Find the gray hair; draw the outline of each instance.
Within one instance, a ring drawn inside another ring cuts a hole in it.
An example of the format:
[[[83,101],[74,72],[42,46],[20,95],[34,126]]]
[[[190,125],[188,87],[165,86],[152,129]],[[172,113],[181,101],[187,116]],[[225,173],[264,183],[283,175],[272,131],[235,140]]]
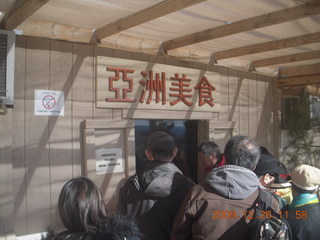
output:
[[[238,135],[233,137],[226,144],[224,153],[226,162],[227,164],[241,166],[249,169],[254,170],[254,169],[258,163],[260,155],[260,148],[253,139],[250,138],[246,136]]]

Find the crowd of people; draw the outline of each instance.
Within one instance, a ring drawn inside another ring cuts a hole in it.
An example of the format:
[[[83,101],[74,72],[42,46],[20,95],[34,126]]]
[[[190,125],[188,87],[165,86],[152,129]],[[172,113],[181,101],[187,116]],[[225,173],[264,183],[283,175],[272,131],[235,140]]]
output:
[[[290,227],[293,239],[303,239],[314,240],[320,238],[320,208],[319,197],[316,193],[320,184],[320,169],[307,165],[299,165],[290,171],[282,164],[264,147],[260,146],[251,138],[239,135],[233,137],[227,142],[223,154],[215,142],[203,142],[198,149],[199,160],[207,173],[204,183],[196,185],[172,162],[178,153],[173,136],[165,132],[159,131],[151,134],[148,139],[145,152],[149,162],[144,169],[127,179],[121,189],[118,204],[118,214],[112,216],[107,213],[106,206],[99,188],[89,178],[81,177],[72,179],[63,186],[59,198],[58,204],[60,216],[66,230],[50,237],[54,240],[121,240],[167,240],[206,239],[210,240],[217,239],[248,239],[251,229],[244,213],[254,205],[260,193],[261,189],[270,193],[270,204],[273,211],[281,214],[287,221]],[[215,217],[216,213],[231,214],[238,217]]]

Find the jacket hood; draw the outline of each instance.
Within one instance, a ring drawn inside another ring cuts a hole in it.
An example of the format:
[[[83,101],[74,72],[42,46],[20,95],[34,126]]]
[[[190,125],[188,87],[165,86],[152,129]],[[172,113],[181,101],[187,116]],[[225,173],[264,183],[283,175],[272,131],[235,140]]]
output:
[[[165,197],[170,195],[174,190],[172,184],[173,184],[173,180],[176,174],[183,174],[174,164],[170,162],[152,161],[146,167],[142,174],[139,175],[138,179],[138,183],[141,190],[146,194],[155,197]]]
[[[227,165],[217,168],[216,168],[209,172],[206,179],[206,183],[213,189],[215,193],[219,194],[221,196],[231,199],[245,199],[256,191],[259,186],[260,188],[260,183],[258,178],[254,172],[247,168],[241,167],[234,165]]]

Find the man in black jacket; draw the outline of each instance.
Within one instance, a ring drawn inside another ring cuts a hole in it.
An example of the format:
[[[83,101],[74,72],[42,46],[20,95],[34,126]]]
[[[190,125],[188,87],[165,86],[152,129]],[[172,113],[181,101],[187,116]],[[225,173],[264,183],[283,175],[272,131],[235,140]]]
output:
[[[194,183],[182,175],[181,171],[171,162],[177,153],[177,149],[173,137],[165,132],[159,131],[150,135],[147,142],[147,147],[145,153],[150,162],[146,166],[143,172],[137,174],[128,179],[120,191],[120,197],[118,206],[118,210],[122,213],[136,217],[140,230],[144,236],[143,239],[158,240],[164,240],[169,239],[172,225],[181,204],[185,196]]]

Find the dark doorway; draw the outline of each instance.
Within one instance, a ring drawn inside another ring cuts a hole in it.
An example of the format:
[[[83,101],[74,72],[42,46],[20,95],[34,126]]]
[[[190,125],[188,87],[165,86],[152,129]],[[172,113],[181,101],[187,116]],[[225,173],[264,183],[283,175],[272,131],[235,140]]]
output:
[[[167,132],[174,137],[175,142],[179,150],[178,154],[173,161],[177,166],[184,174],[195,182],[199,181],[198,180],[198,165],[197,161],[198,157],[197,151],[198,143],[198,121],[194,120],[135,120],[135,138],[136,160],[136,170],[137,172],[143,169],[148,160],[145,155],[146,142],[148,137],[152,132],[159,131],[163,131]]]

